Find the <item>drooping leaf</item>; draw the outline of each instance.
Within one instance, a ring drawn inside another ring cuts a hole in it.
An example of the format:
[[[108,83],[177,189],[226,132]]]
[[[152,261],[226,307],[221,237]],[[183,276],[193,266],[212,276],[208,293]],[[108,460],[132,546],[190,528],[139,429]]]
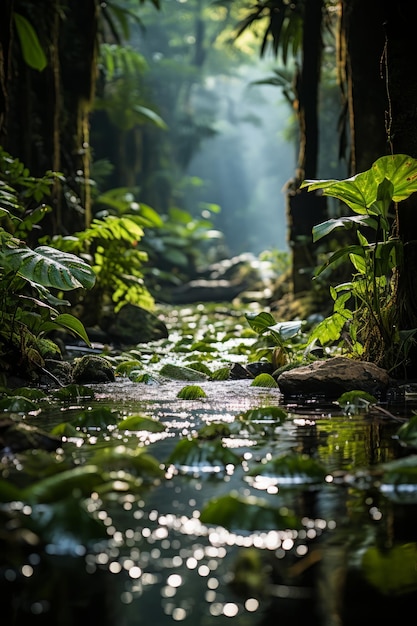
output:
[[[82,287],[91,288],[95,282],[95,275],[91,267],[81,259],[74,255],[46,246],[40,246],[32,250],[28,248],[7,248],[2,252],[11,268],[24,278],[44,286],[64,290],[70,290]]]

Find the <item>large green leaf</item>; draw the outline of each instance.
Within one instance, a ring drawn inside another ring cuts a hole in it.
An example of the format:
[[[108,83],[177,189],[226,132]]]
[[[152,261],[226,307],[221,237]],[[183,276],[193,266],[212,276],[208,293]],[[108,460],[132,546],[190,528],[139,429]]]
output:
[[[403,154],[382,157],[375,162],[370,169],[345,180],[339,181],[333,179],[323,180],[307,180],[302,183],[301,188],[306,188],[310,191],[321,189],[324,195],[335,197],[343,201],[355,212],[361,214],[369,212],[385,216],[391,197],[394,201],[398,202],[407,198],[413,193],[417,191],[417,160]]]
[[[75,255],[46,246],[40,246],[32,250],[26,247],[9,248],[3,249],[3,254],[11,268],[24,278],[46,287],[51,287],[65,291],[77,288],[91,288],[95,282],[95,275],[90,265]]]

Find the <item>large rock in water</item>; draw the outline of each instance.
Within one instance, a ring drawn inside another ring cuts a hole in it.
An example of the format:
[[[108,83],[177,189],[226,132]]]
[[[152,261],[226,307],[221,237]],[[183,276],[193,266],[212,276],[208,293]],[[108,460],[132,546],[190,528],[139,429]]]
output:
[[[319,360],[307,365],[283,372],[277,379],[280,390],[285,396],[296,396],[305,395],[324,396],[328,398],[337,398],[346,391],[360,390],[377,397],[384,396],[391,382],[389,375],[386,370],[380,368],[372,363],[341,357],[334,357],[323,361]]]

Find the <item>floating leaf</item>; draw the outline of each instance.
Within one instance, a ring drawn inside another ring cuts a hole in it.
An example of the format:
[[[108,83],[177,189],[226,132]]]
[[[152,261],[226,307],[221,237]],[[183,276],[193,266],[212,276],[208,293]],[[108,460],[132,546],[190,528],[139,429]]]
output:
[[[150,432],[156,433],[161,432],[165,430],[165,426],[159,421],[150,417],[139,415],[131,415],[118,422],[117,427],[119,430],[140,431],[144,430]]]
[[[273,459],[265,463],[258,464],[248,472],[248,475],[254,477],[265,477],[273,479],[275,484],[286,485],[301,485],[319,483],[323,482],[327,474],[326,468],[315,460],[305,455],[295,455],[287,455]]]
[[[78,494],[88,497],[97,486],[103,482],[102,474],[97,465],[89,464],[63,471],[48,477],[42,479],[34,483],[22,490],[21,497],[23,501],[34,502],[54,502],[69,495],[76,490]]]
[[[270,422],[281,422],[285,420],[288,415],[286,410],[280,407],[276,406],[266,406],[262,407],[258,407],[254,409],[250,409],[237,417],[242,421],[259,422],[257,423]]]
[[[229,425],[223,422],[212,422],[205,425],[198,431],[197,435],[199,439],[212,439],[230,436],[231,432]]]
[[[164,474],[159,461],[147,452],[146,448],[136,446],[132,448],[117,443],[107,445],[102,448],[96,448],[91,461],[106,469],[106,470],[119,472],[123,471],[133,473],[137,476],[144,478],[149,476],[156,477],[162,477]]]
[[[114,425],[117,420],[118,415],[118,411],[114,411],[106,407],[99,407],[93,409],[80,411],[72,421],[75,426],[86,428],[106,428],[111,425]]]
[[[259,387],[272,388],[278,388],[278,384],[274,378],[270,374],[266,373],[262,373],[257,376],[254,379],[251,383],[251,386]]]
[[[177,394],[177,398],[191,400],[206,398],[207,396],[204,390],[200,386],[194,385],[189,385],[182,388]]]
[[[378,402],[376,398],[369,393],[359,390],[354,390],[343,393],[336,402],[344,411],[346,415],[350,415],[368,411],[370,405],[374,405]]]
[[[301,522],[284,507],[279,509],[271,507],[266,501],[252,496],[246,497],[242,497],[235,493],[234,493],[210,500],[207,505],[203,507],[200,517],[202,523],[209,524],[220,525],[231,530],[240,531],[275,530],[297,529],[301,527]]]
[[[61,400],[76,400],[94,398],[95,396],[94,391],[87,387],[82,385],[70,384],[56,391],[53,395],[57,398]]]
[[[202,440],[198,438],[192,439],[184,439],[180,440],[169,457],[168,462],[177,466],[184,470],[197,471],[222,471],[228,464],[237,465],[241,463],[241,458],[231,450],[222,445],[222,441],[218,439],[212,440]]]
[[[143,364],[138,360],[135,359],[133,360],[124,361],[116,366],[115,370],[115,374],[123,376],[129,377],[132,372],[138,370],[143,369]]]

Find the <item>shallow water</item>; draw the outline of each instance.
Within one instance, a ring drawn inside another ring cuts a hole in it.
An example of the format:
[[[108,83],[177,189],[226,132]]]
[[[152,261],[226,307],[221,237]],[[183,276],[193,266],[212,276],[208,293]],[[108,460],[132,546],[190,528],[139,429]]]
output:
[[[384,483],[384,476],[372,470],[405,454],[396,436],[400,423],[380,414],[343,415],[335,404],[315,401],[285,403],[278,390],[252,387],[249,381],[202,382],[207,398],[193,401],[176,398],[184,382],[145,385],[124,380],[109,384],[92,386],[96,397],[49,408],[36,418],[50,425],[69,419],[80,411],[104,406],[117,409],[121,417],[139,413],[154,417],[166,426],[162,433],[136,432],[137,446],[145,446],[165,467],[165,478],[146,488],[109,498],[91,497],[87,507],[106,526],[108,539],[87,550],[70,536],[57,532],[55,541],[31,548],[30,541],[1,542],[0,586],[5,624],[75,625],[80,618],[111,626],[171,626],[176,622],[189,626],[222,626],[232,619],[240,626],[283,624],[351,625],[390,624],[417,601],[417,492],[415,487]],[[203,425],[217,422],[233,424],[237,416],[258,406],[284,406],[288,413],[284,421],[268,420],[252,429],[243,429],[223,438],[224,447],[242,457],[242,463],[171,465],[166,462],[180,439],[195,436]],[[284,513],[290,511],[301,520],[301,528],[282,527],[248,530],[246,510],[232,528],[200,522],[200,512],[209,501],[232,494],[261,501]],[[275,458],[294,453],[320,462],[326,470],[326,480],[309,484],[305,477],[264,475],[252,478],[249,471]],[[89,446],[80,443],[80,454],[84,463],[95,448],[103,445],[103,432],[89,432]],[[132,435],[109,429],[104,438],[121,446],[132,446]],[[78,444],[69,441],[67,445],[75,456]]]

